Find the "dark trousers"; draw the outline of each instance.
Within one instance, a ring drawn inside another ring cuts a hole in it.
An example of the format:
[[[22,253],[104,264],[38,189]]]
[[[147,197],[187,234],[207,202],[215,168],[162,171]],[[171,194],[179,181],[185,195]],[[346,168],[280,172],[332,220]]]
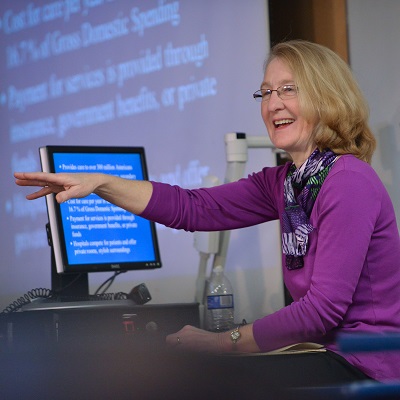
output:
[[[310,387],[345,384],[365,380],[372,380],[368,376],[352,365],[344,358],[331,351],[323,352],[295,354],[285,354],[265,356],[244,356],[243,363],[247,365],[250,369],[262,375],[272,386],[281,387]]]

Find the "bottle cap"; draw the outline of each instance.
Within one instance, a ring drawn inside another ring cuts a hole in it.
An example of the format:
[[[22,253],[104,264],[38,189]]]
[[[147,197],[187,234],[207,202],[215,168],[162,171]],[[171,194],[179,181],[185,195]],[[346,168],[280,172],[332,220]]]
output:
[[[220,265],[218,265],[214,267],[214,271],[217,273],[219,273],[223,272],[223,267]]]

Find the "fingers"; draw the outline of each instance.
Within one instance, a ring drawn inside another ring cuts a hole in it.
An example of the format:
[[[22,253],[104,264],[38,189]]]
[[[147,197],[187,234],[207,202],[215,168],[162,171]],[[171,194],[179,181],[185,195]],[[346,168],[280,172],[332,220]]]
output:
[[[27,187],[27,186],[31,187],[34,186],[42,188],[33,193],[27,195],[26,198],[29,200],[34,200],[42,197],[52,193],[57,193],[64,189],[63,188],[52,183],[54,174],[42,173],[44,172],[33,173],[15,172],[14,177],[16,178],[15,183],[20,186]]]
[[[176,350],[195,351],[207,353],[220,353],[218,334],[210,332],[191,326],[187,325],[179,331],[175,333],[171,334],[166,337],[166,345]]]
[[[20,186],[30,186],[43,187],[37,191],[25,197],[29,200],[34,200],[52,193],[56,194],[56,199],[58,203],[62,203],[73,198],[80,198],[88,196],[93,190],[93,176],[90,180],[92,184],[88,185],[88,178],[85,182],[85,174],[46,173],[42,172],[35,172],[31,173],[21,172],[15,172],[16,184]]]
[[[43,186],[41,187],[49,186],[49,184],[54,183],[54,178],[55,178],[54,174],[40,172],[34,173],[23,173],[15,172],[14,177],[16,178],[15,183],[20,186]]]
[[[14,171],[14,176],[19,179],[39,179],[45,177],[45,176],[54,175],[54,174],[46,172],[20,172],[16,171],[15,173]]]
[[[26,198],[29,200],[34,200],[52,193],[54,192],[50,189],[51,188],[45,187],[35,192],[27,195]]]
[[[56,195],[56,199],[59,204],[63,203],[75,197],[78,198],[83,196],[75,195],[72,192],[72,190],[65,190],[60,192]]]
[[[173,335],[168,335],[166,339],[166,342],[169,347],[177,347],[177,346],[181,347],[183,344],[183,338],[175,334],[171,334]]]
[[[60,179],[61,177],[56,176],[56,174],[39,172],[28,173],[22,172],[15,172],[14,177],[16,178],[15,183],[20,186],[27,187],[42,187],[42,188],[33,193],[27,195],[26,198],[29,200],[34,200],[45,196],[52,193],[59,193],[65,190]],[[67,200],[66,196],[61,195],[57,201],[61,203]]]
[[[185,343],[185,337],[188,338],[188,334],[193,327],[187,325],[177,332],[169,335],[166,337],[166,341],[167,345],[171,347],[175,347],[180,346],[178,347],[182,348],[184,343]],[[190,341],[186,340],[186,344]]]
[[[173,334],[171,334],[166,337],[166,344],[170,347],[175,347],[183,344],[183,341],[179,334],[175,333]]]
[[[45,180],[39,180],[21,179],[16,179],[15,182],[17,185],[22,186],[41,186],[43,187],[48,185],[48,182]]]
[[[33,193],[27,195],[26,198],[29,200],[35,200],[37,199],[53,193],[56,194],[56,198],[57,202],[61,204],[75,196],[70,193],[62,188],[56,187],[55,186],[49,187],[46,186],[39,190]]]

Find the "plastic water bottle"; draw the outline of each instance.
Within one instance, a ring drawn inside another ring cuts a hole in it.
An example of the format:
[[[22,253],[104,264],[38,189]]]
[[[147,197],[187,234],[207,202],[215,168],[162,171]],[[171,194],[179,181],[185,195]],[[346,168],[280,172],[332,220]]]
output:
[[[224,274],[223,266],[216,266],[213,270],[210,279],[207,284],[206,289],[206,311],[205,326],[207,330],[216,332],[228,330],[234,328],[234,302],[232,285]]]

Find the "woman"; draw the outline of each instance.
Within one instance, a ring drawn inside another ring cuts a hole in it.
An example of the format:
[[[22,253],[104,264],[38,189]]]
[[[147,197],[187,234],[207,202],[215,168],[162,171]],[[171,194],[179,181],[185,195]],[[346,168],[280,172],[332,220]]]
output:
[[[292,304],[270,315],[230,332],[212,333],[188,326],[167,338],[167,343],[188,349],[221,353],[234,351],[247,353],[267,351],[298,342],[317,342],[326,346],[328,352],[324,354],[329,364],[327,371],[335,371],[344,379],[400,379],[400,353],[381,354],[371,353],[338,355],[335,339],[338,333],[368,332],[373,333],[400,331],[400,240],[392,203],[383,185],[369,164],[375,147],[375,140],[368,126],[368,108],[346,63],[326,47],[303,41],[292,41],[275,45],[266,61],[264,80],[254,97],[261,102],[261,113],[272,143],[289,154],[294,162],[282,166],[267,168],[240,181],[208,189],[186,190],[157,182],[127,181],[102,174],[67,174],[15,173],[16,183],[22,186],[41,186],[41,190],[26,197],[32,200],[51,193],[57,193],[57,201],[62,202],[74,197],[83,197],[93,192],[127,210],[170,227],[192,231],[234,229],[279,219],[282,230],[282,257],[284,281],[294,300]],[[321,371],[316,372],[312,359],[309,370],[318,375]]]

